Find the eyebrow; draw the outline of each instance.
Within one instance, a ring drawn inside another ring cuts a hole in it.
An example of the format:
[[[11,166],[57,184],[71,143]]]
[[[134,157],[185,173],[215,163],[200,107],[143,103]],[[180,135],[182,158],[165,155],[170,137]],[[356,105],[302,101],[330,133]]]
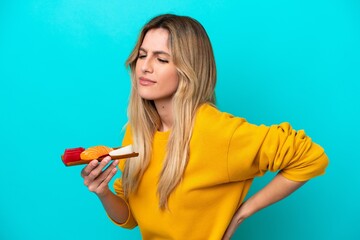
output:
[[[159,55],[164,54],[165,55],[172,56],[170,54],[164,51],[159,50],[157,51],[156,51],[151,52],[155,55]],[[143,51],[147,53],[148,51],[141,47],[140,47],[139,51]]]

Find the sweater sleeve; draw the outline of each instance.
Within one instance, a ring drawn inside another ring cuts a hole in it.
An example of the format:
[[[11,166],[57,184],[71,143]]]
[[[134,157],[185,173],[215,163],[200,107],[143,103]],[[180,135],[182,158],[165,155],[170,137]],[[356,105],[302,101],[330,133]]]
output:
[[[278,171],[285,177],[294,181],[305,181],[324,173],[328,163],[328,159],[323,149],[308,137],[303,130],[295,131],[288,123],[284,123],[268,127],[263,125],[257,126],[244,122],[236,128],[229,144],[228,157],[228,169],[230,181],[237,181],[249,179],[263,175],[267,170],[275,172]]]
[[[119,178],[114,181],[114,190],[117,196],[123,199],[127,205],[129,210],[129,216],[126,222],[122,224],[120,224],[116,222],[110,218],[116,225],[126,228],[131,229],[137,226],[138,225],[133,215],[132,215],[130,206],[125,197],[122,185],[122,180],[123,179]],[[127,145],[131,144],[131,135],[129,126],[127,126],[125,134],[122,145],[124,146]],[[120,160],[119,165],[119,169],[123,172],[125,165],[125,161],[127,160]]]

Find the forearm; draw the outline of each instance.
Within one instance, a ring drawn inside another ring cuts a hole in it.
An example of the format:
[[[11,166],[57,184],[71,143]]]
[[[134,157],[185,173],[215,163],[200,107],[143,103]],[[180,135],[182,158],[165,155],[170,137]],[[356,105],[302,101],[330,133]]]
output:
[[[242,218],[246,218],[252,215],[258,211],[286,197],[302,186],[306,182],[298,182],[290,180],[284,177],[280,174],[277,174],[271,182],[258,192],[251,197],[245,202],[243,204],[239,210],[240,210]]]
[[[125,223],[129,216],[129,210],[128,206],[124,200],[116,195],[112,192],[108,190],[103,194],[98,196],[101,202],[109,217],[114,221],[119,224]]]

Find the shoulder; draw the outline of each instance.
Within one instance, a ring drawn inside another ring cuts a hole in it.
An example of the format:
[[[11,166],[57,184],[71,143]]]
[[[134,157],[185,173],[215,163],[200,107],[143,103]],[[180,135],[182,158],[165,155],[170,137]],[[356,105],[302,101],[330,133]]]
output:
[[[246,123],[246,120],[243,118],[234,116],[229,113],[221,111],[216,107],[210,104],[202,104],[197,111],[195,118],[194,127],[194,133],[198,132],[198,133],[202,134],[220,135],[228,137],[232,135],[235,130],[240,126]]]
[[[210,104],[204,104],[199,107],[199,108],[196,115],[195,122],[196,124],[206,126],[206,128],[219,127],[224,127],[228,126],[228,124],[233,125],[238,125],[246,122],[246,120],[245,119],[241,117],[237,117],[231,114],[226,112],[220,111],[217,107]],[[225,124],[226,126],[222,126]]]

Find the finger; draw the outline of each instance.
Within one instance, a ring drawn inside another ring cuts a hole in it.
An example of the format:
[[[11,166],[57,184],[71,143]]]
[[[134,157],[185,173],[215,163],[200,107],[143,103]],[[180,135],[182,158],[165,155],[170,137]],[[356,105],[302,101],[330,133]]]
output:
[[[105,175],[107,175],[115,168],[116,170],[119,160],[115,160],[114,162],[113,160],[113,163],[109,165],[105,171],[104,170]]]
[[[96,160],[93,160],[82,169],[81,173],[81,177],[84,178],[89,175],[92,170],[98,166],[99,161],[95,159]]]
[[[111,180],[115,175],[117,171],[117,168],[113,168],[107,176],[101,183],[98,188],[100,190],[102,190],[106,188]]]
[[[222,238],[222,240],[229,240],[233,234],[233,232],[230,228],[229,226],[228,228],[224,234]]]
[[[104,158],[91,172],[90,171],[87,177],[87,181],[91,181],[90,182],[94,180],[101,174],[103,170],[109,162],[112,159],[109,157]]]
[[[228,227],[225,232],[223,238],[223,240],[228,239],[230,239],[233,234],[235,229],[236,229],[236,226],[234,218],[233,218],[228,226]]]
[[[115,174],[117,171],[116,164],[110,164],[107,169],[100,174],[97,178],[88,185],[88,189],[92,192],[94,192],[100,194],[101,194],[104,189],[108,187],[109,186],[107,186],[109,182]]]
[[[239,219],[237,215],[238,214],[236,214],[231,221],[228,227],[223,236],[223,239],[230,239],[232,237],[236,230],[239,226],[243,220],[244,219]]]
[[[111,164],[101,173],[99,175],[94,181],[95,186],[96,185],[100,185],[106,178],[111,172],[114,169],[116,169],[118,161],[117,159],[116,161],[115,161]]]
[[[110,158],[103,158],[105,159],[100,162],[101,163],[97,163],[95,162],[91,164],[96,164],[95,168],[94,165],[92,169],[84,178],[84,185],[88,186],[89,187],[94,180],[99,177],[99,176],[102,172],[102,169],[107,165],[110,160]]]

